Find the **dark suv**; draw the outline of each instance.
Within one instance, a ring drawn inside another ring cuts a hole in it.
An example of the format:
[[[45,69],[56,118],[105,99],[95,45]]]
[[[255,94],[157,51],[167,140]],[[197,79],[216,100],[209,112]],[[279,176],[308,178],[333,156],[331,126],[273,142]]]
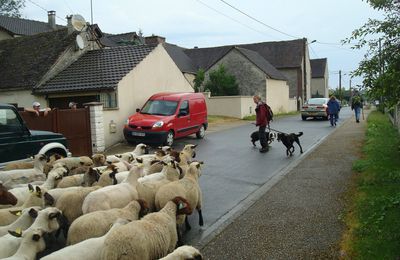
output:
[[[69,156],[70,154],[67,148],[67,140],[62,134],[44,131],[29,130],[25,123],[14,106],[6,104],[0,103],[0,169],[7,162],[26,159],[38,153],[49,155],[56,153],[65,156]]]

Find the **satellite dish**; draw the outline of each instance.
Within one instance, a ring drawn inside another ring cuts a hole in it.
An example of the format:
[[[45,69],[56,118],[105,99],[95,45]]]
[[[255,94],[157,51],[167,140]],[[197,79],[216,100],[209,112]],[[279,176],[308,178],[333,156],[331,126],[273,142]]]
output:
[[[73,15],[71,19],[71,23],[73,27],[76,31],[82,31],[85,26],[86,26],[86,22],[84,18],[81,15],[77,14],[75,15]]]
[[[81,50],[84,49],[85,45],[84,39],[83,39],[81,35],[77,35],[76,38],[76,43],[80,50],[81,48]]]

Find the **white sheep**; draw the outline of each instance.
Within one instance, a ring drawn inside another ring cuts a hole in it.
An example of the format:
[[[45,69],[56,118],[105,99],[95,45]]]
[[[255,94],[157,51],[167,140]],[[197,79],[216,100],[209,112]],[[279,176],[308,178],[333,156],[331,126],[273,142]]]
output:
[[[97,154],[93,154],[91,158],[92,158],[94,168],[95,167],[101,166],[105,165],[106,161],[106,155],[102,154],[103,153],[99,153]]]
[[[150,211],[153,212],[156,210],[155,205],[155,196],[160,187],[170,182],[179,180],[181,172],[178,167],[176,162],[170,162],[164,166],[163,171],[163,178],[156,180],[149,180],[143,183],[139,182],[136,186],[136,190],[138,191],[139,199],[142,199],[147,202]],[[156,174],[145,176],[146,177],[156,175]]]
[[[38,212],[38,215],[35,220],[33,224],[26,230],[21,233],[23,234],[31,230],[40,229],[47,233],[50,233],[59,229],[60,225],[59,224],[58,219],[61,214],[61,211],[54,207],[50,207],[42,210]],[[0,258],[9,257],[16,253],[21,242],[21,238],[15,237],[9,234],[0,237]]]
[[[183,197],[187,199],[189,203],[193,207],[198,211],[199,219],[199,225],[202,226],[203,225],[202,206],[202,193],[199,185],[198,180],[201,175],[201,165],[204,162],[192,162],[185,176],[181,179],[177,181],[172,182],[162,186],[156,194],[155,199],[155,204],[157,209],[161,209],[168,201],[177,196]],[[186,228],[190,230],[190,226],[185,215],[176,222],[181,225],[185,219]]]
[[[108,234],[117,227],[122,226],[130,222],[124,219],[119,218],[113,223],[111,228],[109,232],[99,237],[93,238],[88,239],[76,244],[68,246],[56,251],[51,254],[40,259],[45,260],[60,260],[79,259],[92,260],[96,260],[100,259],[101,255],[102,247],[103,249],[104,242]]]
[[[134,200],[123,208],[115,208],[107,210],[97,211],[86,214],[81,216],[74,221],[71,225],[68,232],[67,241],[67,245],[75,244],[87,239],[102,236],[107,233],[110,228],[110,226],[116,219],[120,218],[132,220],[136,220],[144,216],[148,211],[147,203],[142,200]]]
[[[62,179],[65,174],[69,171],[65,168],[61,167],[58,168],[53,168],[48,174],[47,178],[43,184],[38,186],[42,189],[47,190],[53,189],[55,186],[57,181]],[[21,187],[15,188],[9,190],[18,200],[16,206],[20,206],[26,201],[29,196],[29,191],[27,188],[27,184],[25,187]]]
[[[4,184],[2,185],[8,189],[14,188],[18,184],[26,184],[35,181],[43,181],[46,179],[46,175],[42,172],[45,164],[47,160],[46,156],[42,154],[36,154],[34,160],[34,168],[28,169],[19,169],[7,171],[0,171],[0,181]]]
[[[41,210],[41,207],[35,206],[37,207],[30,207],[19,211],[15,211],[11,212],[13,214],[17,216],[19,216],[15,221],[8,225],[4,226],[0,226],[0,236],[7,234],[9,230],[15,230],[18,228],[25,230],[26,229],[32,224],[37,216],[39,210]]]
[[[58,199],[55,205],[55,207],[61,210],[63,215],[65,216],[68,221],[68,224],[70,224],[76,219],[83,214],[82,209],[82,205],[85,198],[88,194],[102,187],[99,186],[94,186],[92,187],[80,187],[80,189],[73,191],[69,191],[62,194]]]
[[[184,245],[177,248],[171,253],[164,257],[159,259],[160,260],[185,260],[189,259],[196,260],[201,260],[204,258],[203,257],[199,250],[191,246],[185,245]]]
[[[35,190],[32,185],[28,185],[28,188],[30,192],[29,195],[28,199],[24,202],[24,204],[18,207],[7,208],[5,209],[0,209],[0,226],[4,225],[8,225],[15,221],[18,217],[11,213],[9,212],[12,211],[18,211],[28,207],[37,206],[43,206],[44,191],[40,187],[36,186]]]
[[[185,145],[181,152],[183,152],[186,156],[188,161],[191,161],[193,157],[194,159],[196,156],[195,147],[196,149],[197,145],[188,144],[186,145]]]
[[[80,186],[83,184],[84,180],[84,174],[74,174],[76,175],[72,175],[64,177],[58,182],[57,187],[58,188],[64,188],[76,186]]]
[[[104,169],[100,171],[99,171],[94,168],[93,171],[95,171],[100,174],[100,176],[97,182],[93,183],[94,186],[100,186],[104,187],[109,185],[113,185],[117,184],[116,173],[117,175],[118,169],[113,165],[109,165]]]
[[[181,170],[177,162],[175,161],[171,161],[167,163],[163,161],[160,163],[164,166],[163,167],[161,172],[155,173],[141,177],[138,180],[139,183],[147,183],[151,182],[160,181],[167,178],[172,175],[174,177],[177,173],[178,175],[178,179],[181,174]]]
[[[37,253],[41,252],[41,251],[45,250],[46,246],[46,244],[43,238],[44,233],[42,229],[34,229],[27,231],[22,234],[20,233],[12,233],[13,235],[17,237],[21,237],[21,241],[20,245],[18,249],[13,256],[8,257],[3,259],[12,260],[35,260],[36,258]]]
[[[93,162],[91,158],[87,156],[82,156],[80,157],[70,157],[59,159],[55,161],[54,162],[53,166],[56,167],[55,165],[57,164],[61,164],[66,166],[70,171],[81,166],[93,166]]]
[[[110,186],[107,186],[92,192],[85,198],[82,208],[84,214],[95,211],[100,210],[104,210],[112,208],[120,208],[124,207],[131,201],[138,198],[138,194],[135,187],[136,187],[138,178],[141,176],[143,169],[143,164],[136,164],[131,170],[128,176],[122,183]]]
[[[57,188],[46,191],[43,196],[44,200],[44,202],[43,202],[45,206],[51,206],[55,205],[57,201],[61,196],[64,193],[71,191],[77,191],[83,187],[77,186],[73,186],[75,187],[61,188]]]
[[[176,216],[182,214],[190,214],[191,210],[190,206],[184,198],[176,197],[165,205],[165,207],[158,212],[148,214],[139,220],[133,221],[123,226],[117,227],[108,234],[105,240],[101,259],[106,260],[123,259],[138,260],[157,259],[164,256],[173,251],[177,243],[178,239],[176,228]]]

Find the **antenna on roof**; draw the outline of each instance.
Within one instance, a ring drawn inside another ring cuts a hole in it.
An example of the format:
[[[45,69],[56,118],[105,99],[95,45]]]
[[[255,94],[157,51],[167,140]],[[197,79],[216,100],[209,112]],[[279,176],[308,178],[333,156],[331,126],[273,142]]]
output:
[[[71,22],[71,23],[73,27],[76,31],[82,31],[86,26],[86,22],[84,18],[80,15],[78,14],[74,14],[76,15],[72,15]]]

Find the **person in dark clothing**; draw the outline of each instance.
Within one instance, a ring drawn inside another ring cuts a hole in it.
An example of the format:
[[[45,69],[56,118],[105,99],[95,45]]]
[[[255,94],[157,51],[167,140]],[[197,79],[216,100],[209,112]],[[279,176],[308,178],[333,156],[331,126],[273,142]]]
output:
[[[356,122],[359,123],[360,119],[360,116],[361,110],[363,107],[363,99],[358,90],[355,90],[350,102],[351,102],[351,109],[355,111]]]
[[[267,117],[267,109],[265,104],[258,95],[254,95],[253,98],[254,103],[257,105],[255,110],[256,112],[256,124],[259,128],[259,137],[260,143],[262,148],[259,150],[262,154],[268,152],[268,146],[265,131],[269,121]]]
[[[338,114],[340,110],[340,106],[339,103],[335,97],[335,96],[332,95],[330,98],[330,99],[327,104],[328,108],[328,112],[330,120],[331,127],[332,126],[336,126],[336,123],[338,119]]]

